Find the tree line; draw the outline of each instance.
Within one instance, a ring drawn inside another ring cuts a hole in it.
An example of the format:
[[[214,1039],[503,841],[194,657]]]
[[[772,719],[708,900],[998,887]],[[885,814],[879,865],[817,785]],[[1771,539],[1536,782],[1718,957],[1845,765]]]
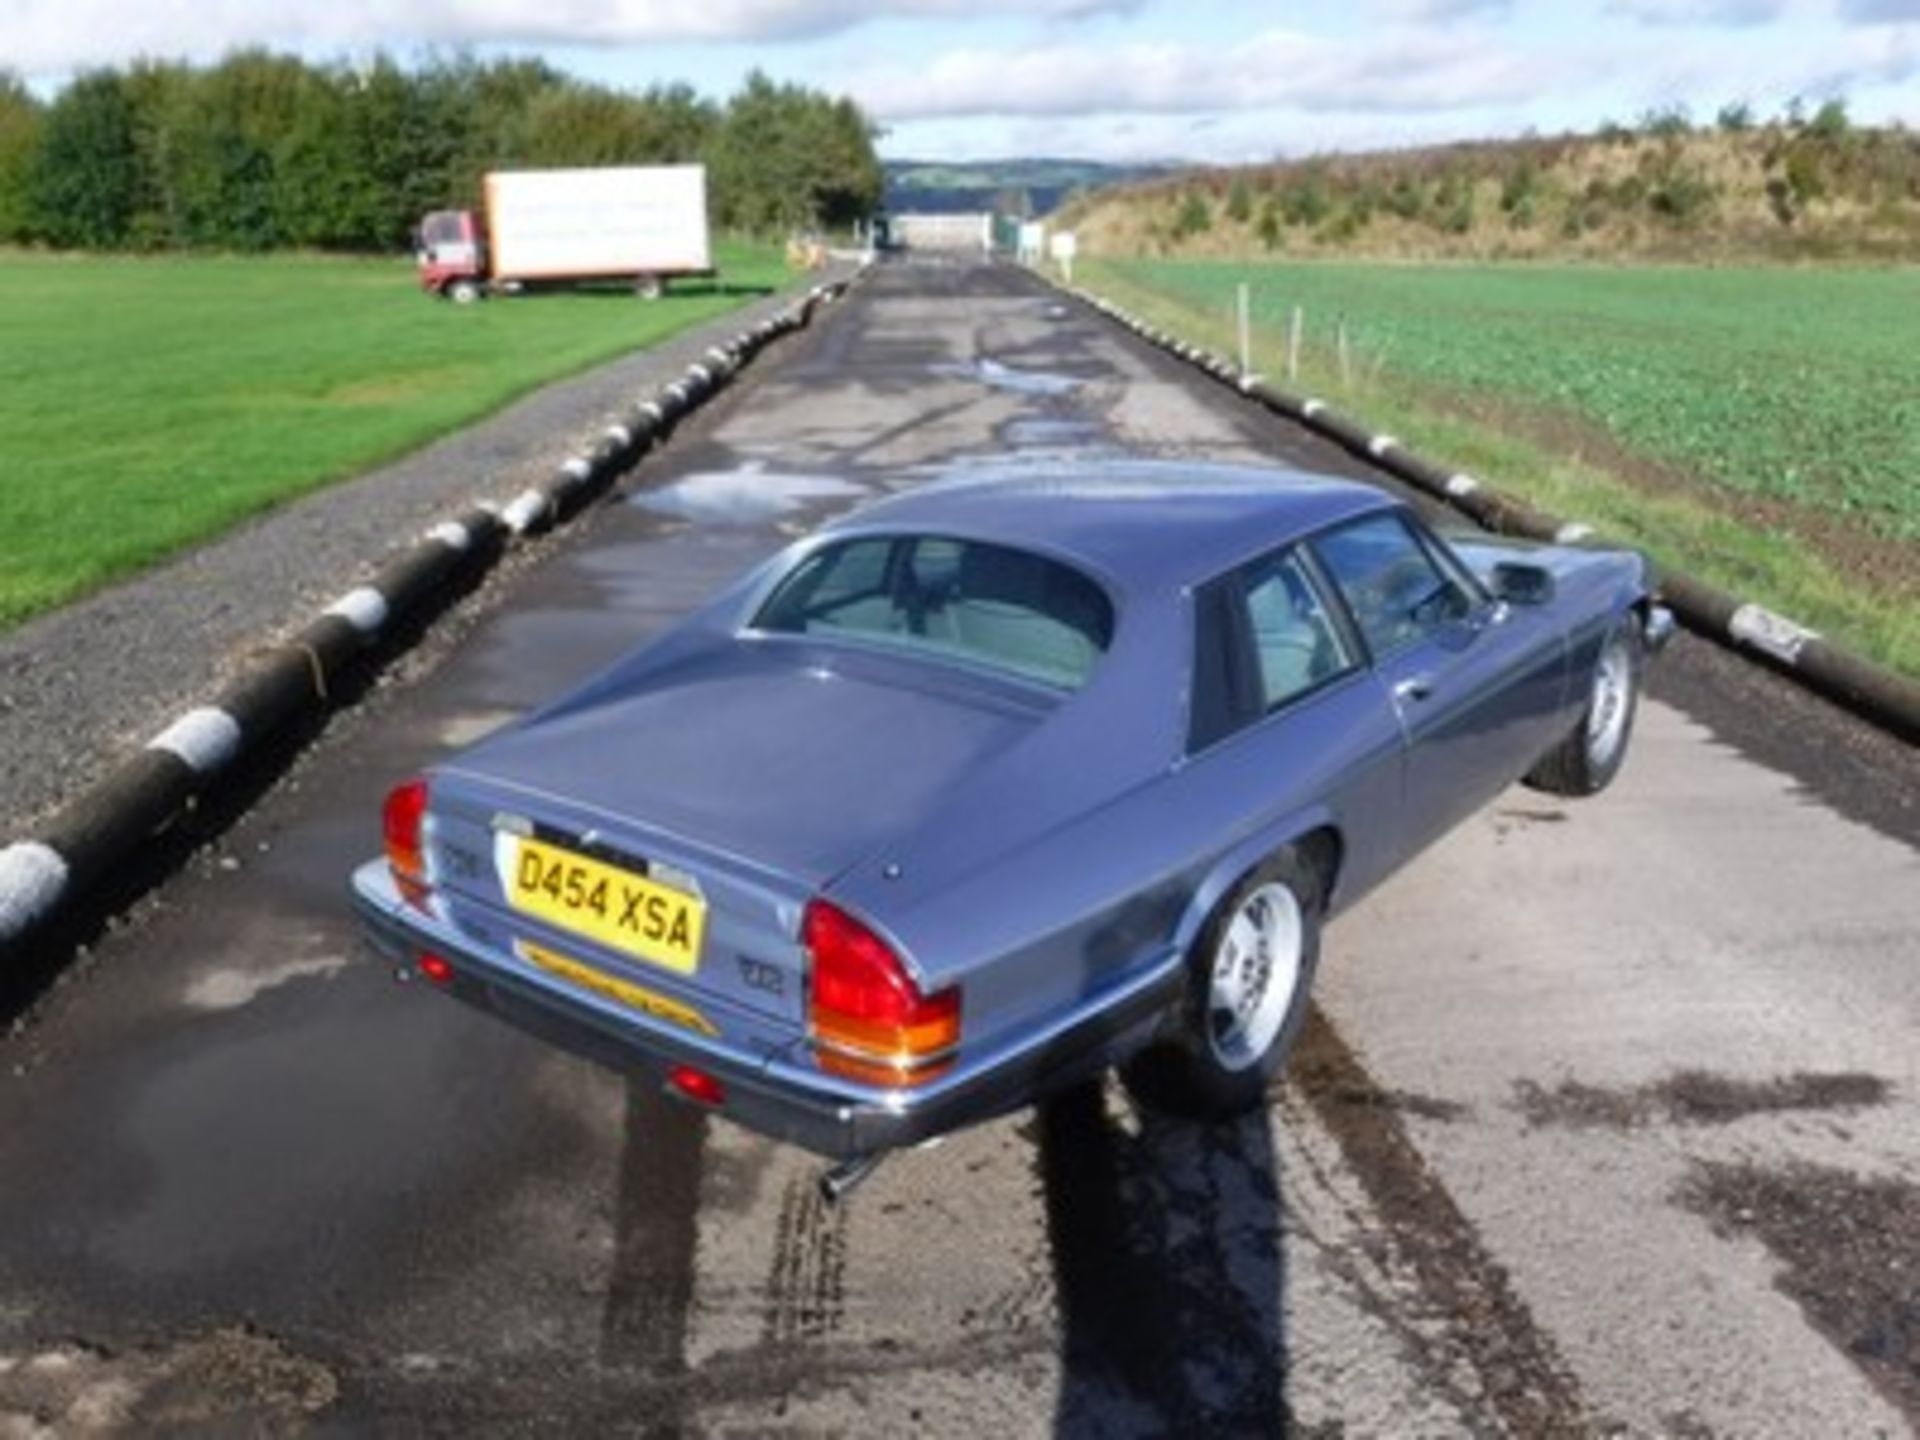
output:
[[[0,70],[0,242],[87,249],[390,250],[406,247],[423,212],[477,204],[484,172],[505,168],[705,162],[715,222],[723,228],[763,235],[850,224],[878,208],[884,184],[871,122],[852,101],[754,74],[723,104],[676,84],[633,93],[579,81],[536,59],[437,59],[410,69],[382,56],[362,65],[323,64],[248,50],[207,68],[154,60],[84,72],[43,103],[14,76]]]

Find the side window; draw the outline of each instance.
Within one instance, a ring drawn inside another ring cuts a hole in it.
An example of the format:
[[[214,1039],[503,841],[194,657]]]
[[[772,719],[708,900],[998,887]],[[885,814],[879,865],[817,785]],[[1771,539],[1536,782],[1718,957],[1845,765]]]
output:
[[[1262,710],[1247,656],[1245,607],[1240,603],[1237,576],[1230,574],[1199,588],[1194,595],[1195,647],[1189,722],[1188,752],[1195,755],[1256,719]]]
[[[1403,648],[1467,615],[1473,600],[1461,584],[1441,569],[1402,518],[1394,514],[1383,514],[1348,525],[1312,541],[1319,559],[1339,590],[1374,655],[1378,658]]]
[[[1254,723],[1283,703],[1354,667],[1355,659],[1296,551],[1288,549],[1235,570],[1197,589],[1194,596],[1195,644],[1188,747],[1191,755]]]
[[[1295,553],[1289,552],[1261,562],[1244,575],[1244,598],[1259,675],[1264,710],[1269,710],[1350,667],[1352,662],[1319,596]]]

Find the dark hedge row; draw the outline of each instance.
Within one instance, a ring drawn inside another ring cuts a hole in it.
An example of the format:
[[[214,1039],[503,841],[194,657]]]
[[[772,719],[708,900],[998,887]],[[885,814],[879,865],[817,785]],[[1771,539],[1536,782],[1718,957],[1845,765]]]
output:
[[[438,60],[410,69],[383,58],[362,66],[316,65],[294,58],[249,50],[206,69],[159,61],[82,73],[44,104],[6,72],[0,72],[0,243],[35,243],[67,248],[160,250],[173,248],[390,250],[405,247],[422,212],[477,202],[480,174],[499,167],[706,162],[717,224],[762,235],[849,223],[877,208],[884,184],[870,122],[852,102],[755,74],[723,105],[676,85],[631,94],[571,79],[538,60]]]

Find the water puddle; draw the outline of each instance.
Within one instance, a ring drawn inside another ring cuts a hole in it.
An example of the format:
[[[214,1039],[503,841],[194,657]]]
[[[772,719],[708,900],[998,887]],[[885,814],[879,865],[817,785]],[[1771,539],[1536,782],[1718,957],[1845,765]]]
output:
[[[327,954],[251,968],[222,967],[199,974],[187,987],[184,998],[190,1008],[209,1011],[237,1009],[250,1003],[261,994],[297,980],[308,978],[330,979],[349,964],[346,956]]]
[[[1065,395],[1077,389],[1082,382],[1071,377],[1013,368],[987,358],[982,358],[972,363],[942,363],[929,366],[930,373],[948,377],[975,380],[991,388],[1017,394],[1045,397]]]
[[[442,745],[457,748],[471,744],[518,718],[522,712],[510,709],[489,708],[481,710],[459,713],[442,721],[435,735]]]
[[[811,502],[842,499],[864,494],[867,487],[840,477],[784,473],[768,469],[764,461],[750,461],[731,471],[695,472],[661,488],[637,494],[630,503],[653,513],[709,524],[759,524],[792,515]]]

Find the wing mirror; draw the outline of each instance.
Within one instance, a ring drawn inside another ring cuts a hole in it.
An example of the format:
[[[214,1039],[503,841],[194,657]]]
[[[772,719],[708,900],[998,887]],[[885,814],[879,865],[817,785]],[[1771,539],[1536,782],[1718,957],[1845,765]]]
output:
[[[1496,564],[1491,573],[1489,588],[1496,599],[1518,606],[1538,606],[1551,602],[1555,594],[1555,581],[1552,572],[1542,565],[1509,561]]]

